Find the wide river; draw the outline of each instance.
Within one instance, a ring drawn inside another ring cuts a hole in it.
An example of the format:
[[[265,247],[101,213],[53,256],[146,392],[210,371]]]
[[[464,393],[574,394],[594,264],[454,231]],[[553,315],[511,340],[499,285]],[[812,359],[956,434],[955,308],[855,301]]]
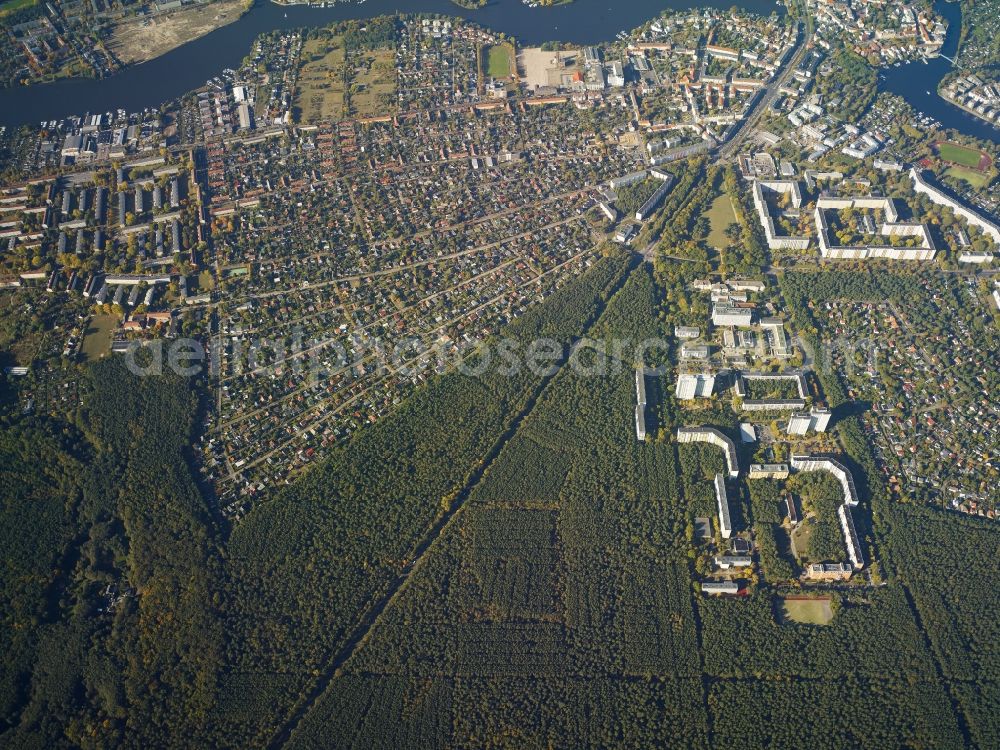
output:
[[[135,66],[103,80],[77,79],[36,86],[0,90],[0,125],[13,126],[87,112],[106,112],[121,108],[131,111],[157,106],[203,85],[207,79],[229,66],[235,68],[249,51],[254,38],[272,30],[324,25],[334,21],[397,13],[436,13],[465,17],[494,30],[504,32],[529,45],[555,40],[588,45],[613,38],[618,31],[633,29],[666,9],[696,6],[732,7],[735,0],[577,0],[573,4],[548,8],[530,8],[518,0],[491,0],[485,8],[467,11],[449,0],[367,0],[363,3],[343,2],[328,8],[301,6],[278,6],[266,0],[257,0],[252,10],[238,20],[151,61]],[[737,5],[761,14],[784,10],[772,0],[738,0]]]
[[[731,8],[734,0],[577,0],[570,5],[531,9],[519,0],[491,0],[485,8],[467,11],[448,0],[370,0],[338,4],[332,7],[278,6],[266,0],[258,0],[254,8],[237,21],[147,63],[134,66],[102,80],[78,79],[37,86],[0,89],[0,125],[13,126],[87,112],[103,112],[123,108],[131,112],[158,105],[204,84],[205,80],[227,67],[237,67],[258,35],[272,30],[324,25],[333,21],[395,13],[429,12],[463,16],[484,26],[513,36],[526,45],[556,40],[586,45],[613,38],[618,31],[633,29],[667,8],[705,7]],[[942,57],[927,64],[920,62],[888,69],[880,74],[879,89],[899,94],[918,109],[952,128],[1000,143],[1000,132],[936,96],[936,84],[952,65]],[[935,7],[951,21],[943,53],[952,58],[958,43],[961,12],[958,4],[938,0]],[[737,0],[739,6],[761,14],[785,10],[770,0]]]
[[[960,36],[961,12],[959,3],[936,0],[934,9],[949,20],[949,30],[940,56],[927,62],[915,62],[879,71],[879,89],[899,95],[908,101],[917,110],[936,119],[945,126],[976,137],[1000,143],[1000,130],[944,100],[936,92],[937,85],[941,78],[953,69],[951,60],[955,57]]]

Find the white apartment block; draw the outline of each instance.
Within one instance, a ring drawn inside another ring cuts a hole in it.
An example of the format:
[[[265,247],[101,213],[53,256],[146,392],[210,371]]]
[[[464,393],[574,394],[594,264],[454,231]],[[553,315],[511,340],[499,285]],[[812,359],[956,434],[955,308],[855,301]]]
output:
[[[769,213],[764,193],[765,189],[778,193],[789,195],[792,207],[797,209],[801,207],[802,201],[801,192],[797,182],[792,180],[785,181],[754,181],[752,193],[755,207],[764,232],[766,241],[770,250],[778,250],[786,249],[797,250],[804,250],[809,247],[810,239],[804,236],[788,236],[778,235],[772,218]]]
[[[676,397],[680,400],[689,400],[697,398],[710,398],[714,391],[715,379],[715,374],[699,373],[697,374],[679,374],[675,392]]]
[[[914,190],[918,193],[926,195],[933,203],[950,208],[955,214],[982,231],[996,243],[1000,245],[1000,227],[976,211],[964,205],[957,200],[925,180],[916,168],[911,168],[910,175],[914,185]]]
[[[874,196],[858,197],[843,197],[822,195],[818,198],[814,214],[821,256],[825,258],[861,260],[876,258],[919,261],[932,260],[936,254],[936,249],[928,230],[922,223],[898,222],[898,213],[891,198]],[[885,222],[878,228],[878,233],[883,236],[917,237],[920,244],[916,247],[895,246],[890,244],[880,245],[841,246],[832,244],[825,212],[829,210],[842,210],[861,209],[882,210],[885,215]]]
[[[816,408],[806,413],[796,413],[790,416],[786,429],[786,432],[791,435],[807,435],[810,431],[821,432],[826,432],[831,416],[831,410]]]
[[[734,479],[738,478],[740,473],[736,448],[734,442],[719,430],[711,427],[677,428],[676,436],[679,443],[705,442],[720,448],[724,451],[728,471],[730,478]]]
[[[730,514],[729,499],[724,477],[720,472],[715,475],[714,483],[721,536],[725,539],[730,539],[732,532],[732,527]]]
[[[855,569],[862,569],[865,564],[858,535],[854,525],[851,508],[858,504],[858,497],[852,475],[844,466],[834,459],[818,456],[792,455],[791,466],[795,471],[825,471],[833,475],[841,485],[844,493],[844,502],[838,509],[838,515],[849,560]]]

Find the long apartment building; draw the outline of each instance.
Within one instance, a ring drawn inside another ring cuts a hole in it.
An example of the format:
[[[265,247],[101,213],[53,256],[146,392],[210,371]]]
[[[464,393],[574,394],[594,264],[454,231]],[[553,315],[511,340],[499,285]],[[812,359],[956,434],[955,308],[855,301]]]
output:
[[[646,403],[646,397],[644,368],[641,366],[636,369],[635,376],[636,391],[635,424],[637,439],[644,442],[646,435],[645,415]]]
[[[730,538],[733,530],[731,520],[728,493],[725,482],[725,479],[721,473],[716,473],[714,480],[714,485],[717,502],[717,508],[718,512],[720,533],[724,539]]]
[[[724,451],[727,468],[730,478],[734,479],[738,478],[740,473],[737,453],[734,441],[716,428],[708,427],[682,427],[677,430],[677,439],[679,443],[705,442],[720,448]]]
[[[852,475],[842,464],[831,458],[822,456],[795,455],[791,456],[791,468],[800,472],[825,471],[834,476],[841,485],[844,496],[844,501],[837,511],[849,560],[855,569],[863,568],[865,563],[858,535],[854,523],[851,511],[858,503],[858,495]]]
[[[808,397],[808,388],[804,374],[799,372],[780,373],[736,372],[734,379],[734,391],[737,397],[742,399],[741,408],[745,411],[772,411],[799,410],[805,408]],[[790,381],[796,384],[797,398],[779,399],[747,399],[746,381]]]
[[[917,168],[911,168],[910,175],[916,192],[927,196],[933,203],[949,208],[958,216],[979,229],[992,239],[995,243],[1000,244],[1000,226],[972,208],[963,204],[940,188],[926,180]]]

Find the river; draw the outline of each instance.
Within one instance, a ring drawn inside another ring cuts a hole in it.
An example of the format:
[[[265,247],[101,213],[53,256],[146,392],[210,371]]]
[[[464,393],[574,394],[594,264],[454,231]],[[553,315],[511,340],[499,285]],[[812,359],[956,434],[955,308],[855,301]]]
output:
[[[265,0],[261,0],[240,19],[149,62],[134,66],[104,80],[77,79],[36,86],[0,89],[0,125],[11,127],[76,114],[124,109],[134,111],[158,106],[204,84],[205,80],[227,67],[237,67],[258,35],[272,30],[321,25],[349,18],[366,18],[383,14],[429,12],[462,16],[494,30],[505,32],[527,45],[557,40],[586,45],[611,40],[618,31],[633,29],[668,8],[704,7],[731,8],[734,0],[577,0],[573,4],[548,8],[529,8],[519,0],[492,0],[484,9],[466,10],[447,0],[368,0],[362,3],[341,3],[333,7],[279,6]],[[936,93],[937,82],[952,69],[949,61],[942,57],[927,62],[917,62],[886,69],[880,73],[879,89],[901,95],[913,106],[950,128],[1000,143],[1000,131],[944,101]],[[953,59],[960,35],[961,10],[958,3],[936,0],[936,10],[948,19],[950,28],[942,52]],[[739,6],[761,14],[784,10],[770,0],[738,0]]]
[[[271,30],[323,25],[339,20],[397,13],[436,13],[465,17],[485,27],[514,36],[522,43],[533,44],[556,40],[580,44],[592,44],[613,39],[617,32],[637,27],[667,8],[710,7],[729,9],[735,0],[577,0],[572,4],[547,8],[530,8],[518,0],[491,0],[483,9],[467,10],[448,0],[367,0],[362,3],[341,3],[333,7],[279,6],[265,0],[257,0],[256,5],[238,20],[151,61],[133,66],[106,79],[74,79],[36,86],[0,89],[0,124],[9,127],[77,114],[125,109],[131,112],[158,106],[204,84],[206,80],[227,67],[236,67],[248,52],[255,37]],[[784,10],[772,0],[736,0],[738,5],[761,15]]]
[[[1000,130],[980,119],[949,103],[937,94],[937,85],[943,77],[954,69],[949,59],[953,60],[958,49],[961,27],[961,9],[959,3],[936,0],[934,9],[948,20],[949,28],[942,50],[942,55],[927,62],[914,62],[882,70],[879,75],[879,90],[899,95],[917,110],[937,120],[944,126],[978,138],[1000,144]]]

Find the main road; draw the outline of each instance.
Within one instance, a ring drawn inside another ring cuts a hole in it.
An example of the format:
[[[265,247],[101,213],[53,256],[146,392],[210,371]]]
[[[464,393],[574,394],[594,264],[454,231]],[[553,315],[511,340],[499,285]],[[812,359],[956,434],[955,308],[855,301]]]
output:
[[[805,15],[805,29],[799,20],[798,36],[795,48],[787,63],[776,77],[763,89],[763,93],[751,107],[747,115],[738,122],[730,138],[719,146],[716,152],[716,162],[728,161],[734,156],[748,133],[752,132],[753,127],[759,120],[761,116],[777,98],[781,88],[801,62],[813,39],[813,26],[811,18]]]

